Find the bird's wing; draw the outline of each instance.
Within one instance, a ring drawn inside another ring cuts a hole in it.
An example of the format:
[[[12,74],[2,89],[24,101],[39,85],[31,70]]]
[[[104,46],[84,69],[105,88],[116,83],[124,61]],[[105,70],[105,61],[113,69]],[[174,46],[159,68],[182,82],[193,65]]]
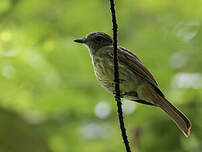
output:
[[[158,92],[160,96],[164,97],[163,93],[162,93],[158,87],[158,85],[151,73],[148,71],[140,60],[135,54],[128,50],[124,48],[120,47],[118,47],[118,58],[119,62],[120,62],[126,65],[135,73],[139,76],[144,79],[152,85],[154,89]],[[112,57],[113,55],[113,48],[112,46],[109,52]]]

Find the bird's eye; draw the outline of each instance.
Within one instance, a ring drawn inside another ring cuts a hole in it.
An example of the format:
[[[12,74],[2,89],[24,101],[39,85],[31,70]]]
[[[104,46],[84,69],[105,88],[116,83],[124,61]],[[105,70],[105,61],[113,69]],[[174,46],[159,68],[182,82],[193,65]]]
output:
[[[100,36],[97,36],[96,39],[96,41],[100,42],[101,41],[104,39]]]

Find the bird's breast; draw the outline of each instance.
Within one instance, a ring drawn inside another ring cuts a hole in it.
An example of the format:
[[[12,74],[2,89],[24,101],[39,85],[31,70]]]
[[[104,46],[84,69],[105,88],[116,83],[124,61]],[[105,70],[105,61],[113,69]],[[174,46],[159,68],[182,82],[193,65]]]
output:
[[[109,56],[103,55],[99,55],[101,56],[93,56],[92,59],[94,70],[95,74],[97,79],[100,83],[106,90],[110,92],[114,92],[114,69],[113,58],[112,58]],[[138,78],[126,65],[119,63],[119,76],[121,92],[124,94],[126,92],[134,91],[137,89],[139,82]]]
[[[99,57],[95,56],[97,57],[93,57],[93,63],[95,74],[98,80],[105,81],[113,81],[113,65],[111,59],[107,57]]]

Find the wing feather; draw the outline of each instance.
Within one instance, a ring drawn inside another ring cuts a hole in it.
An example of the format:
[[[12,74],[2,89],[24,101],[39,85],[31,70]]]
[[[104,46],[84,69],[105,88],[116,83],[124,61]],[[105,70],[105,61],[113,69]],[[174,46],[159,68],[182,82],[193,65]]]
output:
[[[140,60],[135,54],[128,50],[124,48],[120,47],[118,47],[118,56],[119,62],[121,62],[129,67],[132,71],[145,80],[152,85],[156,92],[158,92],[160,96],[164,97],[163,93],[162,93],[158,87],[158,85],[156,81],[152,75],[146,68]],[[112,57],[113,57],[113,47],[111,47],[110,52],[109,52]]]

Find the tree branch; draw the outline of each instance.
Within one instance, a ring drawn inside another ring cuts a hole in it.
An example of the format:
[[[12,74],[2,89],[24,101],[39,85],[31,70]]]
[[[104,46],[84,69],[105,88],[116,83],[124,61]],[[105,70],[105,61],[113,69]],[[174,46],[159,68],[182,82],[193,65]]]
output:
[[[112,15],[113,31],[113,39],[114,55],[114,75],[115,91],[115,99],[117,102],[118,113],[119,119],[120,127],[122,134],[122,136],[125,146],[127,152],[131,152],[129,144],[127,137],[126,131],[123,118],[122,107],[121,99],[120,94],[119,76],[119,71],[118,60],[117,43],[117,31],[118,27],[116,21],[116,16],[114,4],[114,0],[110,0],[110,2],[111,8],[110,8]]]

